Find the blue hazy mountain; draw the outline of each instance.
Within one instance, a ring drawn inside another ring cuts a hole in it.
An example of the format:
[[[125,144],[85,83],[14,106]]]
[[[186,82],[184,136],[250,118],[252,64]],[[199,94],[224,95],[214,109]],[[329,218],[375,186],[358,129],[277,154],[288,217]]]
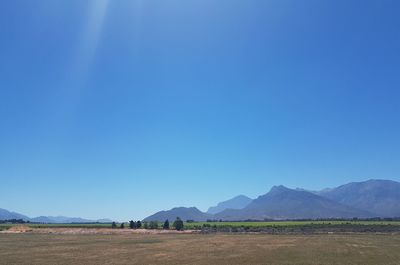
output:
[[[351,218],[355,217],[366,218],[374,216],[367,211],[362,210],[336,202],[310,192],[290,189],[283,186],[274,186],[267,194],[260,196],[254,200],[246,207],[240,210],[236,210],[228,209],[215,215],[215,219],[230,220],[241,220],[252,219],[256,220],[271,219],[309,219],[332,218]]]
[[[112,220],[106,219],[93,220],[81,218],[79,217],[75,217],[55,216],[38,216],[40,217],[31,218],[30,220],[31,222],[42,223],[97,223],[107,223],[112,222]]]
[[[310,191],[300,188],[294,189],[290,189],[283,186],[275,186],[267,193],[253,200],[243,196],[238,196],[230,200],[220,203],[214,207],[210,207],[207,213],[203,213],[196,208],[174,208],[169,211],[161,211],[145,219],[146,220],[157,220],[174,219],[179,216],[184,220],[189,219],[199,221],[203,221],[207,219],[238,220],[245,220],[252,219],[256,220],[273,219],[313,219],[336,218],[352,218],[356,217],[361,218],[384,217],[400,217],[400,183],[389,180],[370,180],[363,182],[355,182],[343,185],[336,188],[325,189],[320,191]]]
[[[331,189],[323,190],[317,193],[317,194],[340,203],[360,209],[372,212],[376,217],[400,217],[400,183],[389,180],[369,180],[362,182],[353,182]]]
[[[42,216],[31,218],[25,215],[19,213],[13,212],[3,209],[0,208],[0,220],[21,219],[25,221],[35,222],[36,223],[96,223],[94,222],[103,223],[107,223],[112,222],[112,220],[106,219],[93,220],[85,219],[77,217],[53,216]]]
[[[210,207],[207,212],[209,214],[216,214],[223,211],[227,209],[243,209],[253,201],[248,197],[243,195],[239,195],[231,199],[218,203],[217,206]]]
[[[169,221],[173,221],[178,217],[185,221],[187,220],[202,221],[207,221],[205,220],[210,219],[214,216],[209,214],[202,212],[195,207],[177,207],[170,210],[164,211],[160,211],[144,219],[144,221],[164,221],[168,219]]]
[[[179,217],[184,220],[204,221],[208,219],[237,220],[244,220],[253,219],[257,220],[270,219],[307,219],[330,218],[350,218],[357,217],[361,218],[380,217],[400,217],[400,183],[389,180],[369,180],[362,182],[353,182],[334,188],[317,191],[309,191],[302,189],[290,189],[283,186],[275,186],[267,193],[253,200],[245,196],[241,195],[229,200],[220,203],[216,206],[210,207],[207,213],[202,212],[194,207],[179,207],[166,211],[161,211],[144,219],[146,221],[154,220],[161,221],[168,219],[172,221]],[[0,220],[13,219],[21,219],[28,221],[42,223],[80,223],[103,222],[112,222],[108,219],[90,220],[77,217],[53,216],[42,216],[31,218],[25,215],[0,208]]]
[[[23,215],[19,213],[13,212],[3,209],[0,208],[0,220],[20,219],[27,221],[31,219],[27,216]]]

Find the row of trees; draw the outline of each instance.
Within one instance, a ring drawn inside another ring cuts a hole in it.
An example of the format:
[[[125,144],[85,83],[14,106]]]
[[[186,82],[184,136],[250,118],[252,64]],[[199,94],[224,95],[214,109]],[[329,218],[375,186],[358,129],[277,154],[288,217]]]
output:
[[[0,220],[0,223],[5,223],[18,224],[29,223],[29,221],[26,221],[22,219],[8,219],[6,220]]]
[[[129,220],[129,228],[132,229],[141,229],[139,228],[148,229],[158,229],[160,226],[158,221],[154,221],[146,222],[147,221],[141,222],[140,220],[135,222],[136,221],[131,220],[130,222]],[[177,230],[181,232],[184,228],[184,224],[182,220],[181,220],[178,216],[174,222],[173,221],[172,227]],[[168,230],[170,229],[170,224],[168,219],[163,223],[162,227],[163,229]],[[112,222],[112,227],[113,229],[117,228],[117,226],[116,222]],[[120,225],[120,229],[124,229],[125,227],[125,223],[121,223]]]

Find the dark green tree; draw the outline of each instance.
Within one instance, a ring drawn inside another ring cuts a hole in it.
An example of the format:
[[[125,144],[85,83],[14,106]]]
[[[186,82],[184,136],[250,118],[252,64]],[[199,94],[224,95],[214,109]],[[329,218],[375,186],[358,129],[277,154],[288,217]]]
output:
[[[129,223],[130,230],[131,229],[136,229],[137,227],[136,221],[135,223],[132,219]]]
[[[121,229],[124,229],[125,227],[124,223],[122,222],[120,226]]]
[[[163,225],[163,229],[167,230],[170,229],[170,226],[168,218],[167,221],[166,219]]]
[[[136,227],[139,228],[141,228],[142,227],[142,223],[139,219],[136,223]]]
[[[148,222],[144,221],[146,222],[143,222],[143,227],[144,229],[148,229],[149,227]]]
[[[173,226],[176,230],[181,231],[184,229],[184,225],[182,220],[178,217],[177,217],[173,224]]]
[[[112,227],[113,229],[117,227],[116,223],[114,222],[112,222]]]

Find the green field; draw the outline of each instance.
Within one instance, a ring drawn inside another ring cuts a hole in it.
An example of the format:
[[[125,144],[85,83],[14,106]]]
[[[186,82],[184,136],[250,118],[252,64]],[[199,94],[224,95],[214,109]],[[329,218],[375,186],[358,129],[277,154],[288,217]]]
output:
[[[190,229],[207,225],[219,227],[256,227],[254,228],[261,227],[282,227],[299,226],[322,225],[370,225],[374,226],[379,225],[387,225],[400,226],[400,221],[267,221],[265,222],[199,222],[185,223],[185,228]]]

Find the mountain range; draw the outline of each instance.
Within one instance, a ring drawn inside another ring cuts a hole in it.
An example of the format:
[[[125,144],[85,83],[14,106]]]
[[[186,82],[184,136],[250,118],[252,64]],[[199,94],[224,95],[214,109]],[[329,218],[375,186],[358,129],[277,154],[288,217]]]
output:
[[[299,188],[293,189],[282,186],[273,186],[269,192],[254,199],[241,195],[219,203],[215,206],[210,207],[205,213],[194,207],[176,207],[170,210],[158,212],[144,219],[144,221],[163,221],[167,219],[174,220],[178,217],[184,220],[205,221],[211,219],[229,221],[252,220],[263,220],[308,219],[349,218],[400,217],[400,183],[392,180],[372,180],[361,182],[353,182],[334,188],[329,188],[318,191],[311,191]],[[77,217],[53,216],[42,216],[31,218],[25,215],[0,208],[0,220],[19,219],[39,223],[108,223],[113,221],[108,219],[90,220]]]
[[[292,189],[282,186],[275,186],[267,193],[253,200],[245,196],[241,195],[220,203],[213,207],[210,207],[206,213],[202,212],[195,207],[180,207],[174,208],[168,211],[162,211],[143,219],[148,222],[152,220],[163,221],[166,219],[173,220],[177,217],[186,220],[204,221],[208,219],[214,219],[228,221],[251,220],[259,220],[272,219],[276,220],[295,219],[313,219],[346,218],[400,217],[400,183],[389,180],[370,180],[362,182],[353,182],[334,188],[317,191],[310,191],[302,189]]]
[[[85,219],[77,217],[53,216],[42,216],[31,218],[25,215],[19,213],[13,212],[3,209],[0,208],[0,220],[21,219],[25,221],[27,221],[35,223],[109,223],[113,220],[105,219],[93,220]]]
[[[346,205],[367,211],[369,211],[375,215],[382,217],[400,217],[400,183],[389,180],[371,180],[363,182],[355,182],[340,186],[334,189],[327,189],[320,192],[317,194],[319,195]]]

